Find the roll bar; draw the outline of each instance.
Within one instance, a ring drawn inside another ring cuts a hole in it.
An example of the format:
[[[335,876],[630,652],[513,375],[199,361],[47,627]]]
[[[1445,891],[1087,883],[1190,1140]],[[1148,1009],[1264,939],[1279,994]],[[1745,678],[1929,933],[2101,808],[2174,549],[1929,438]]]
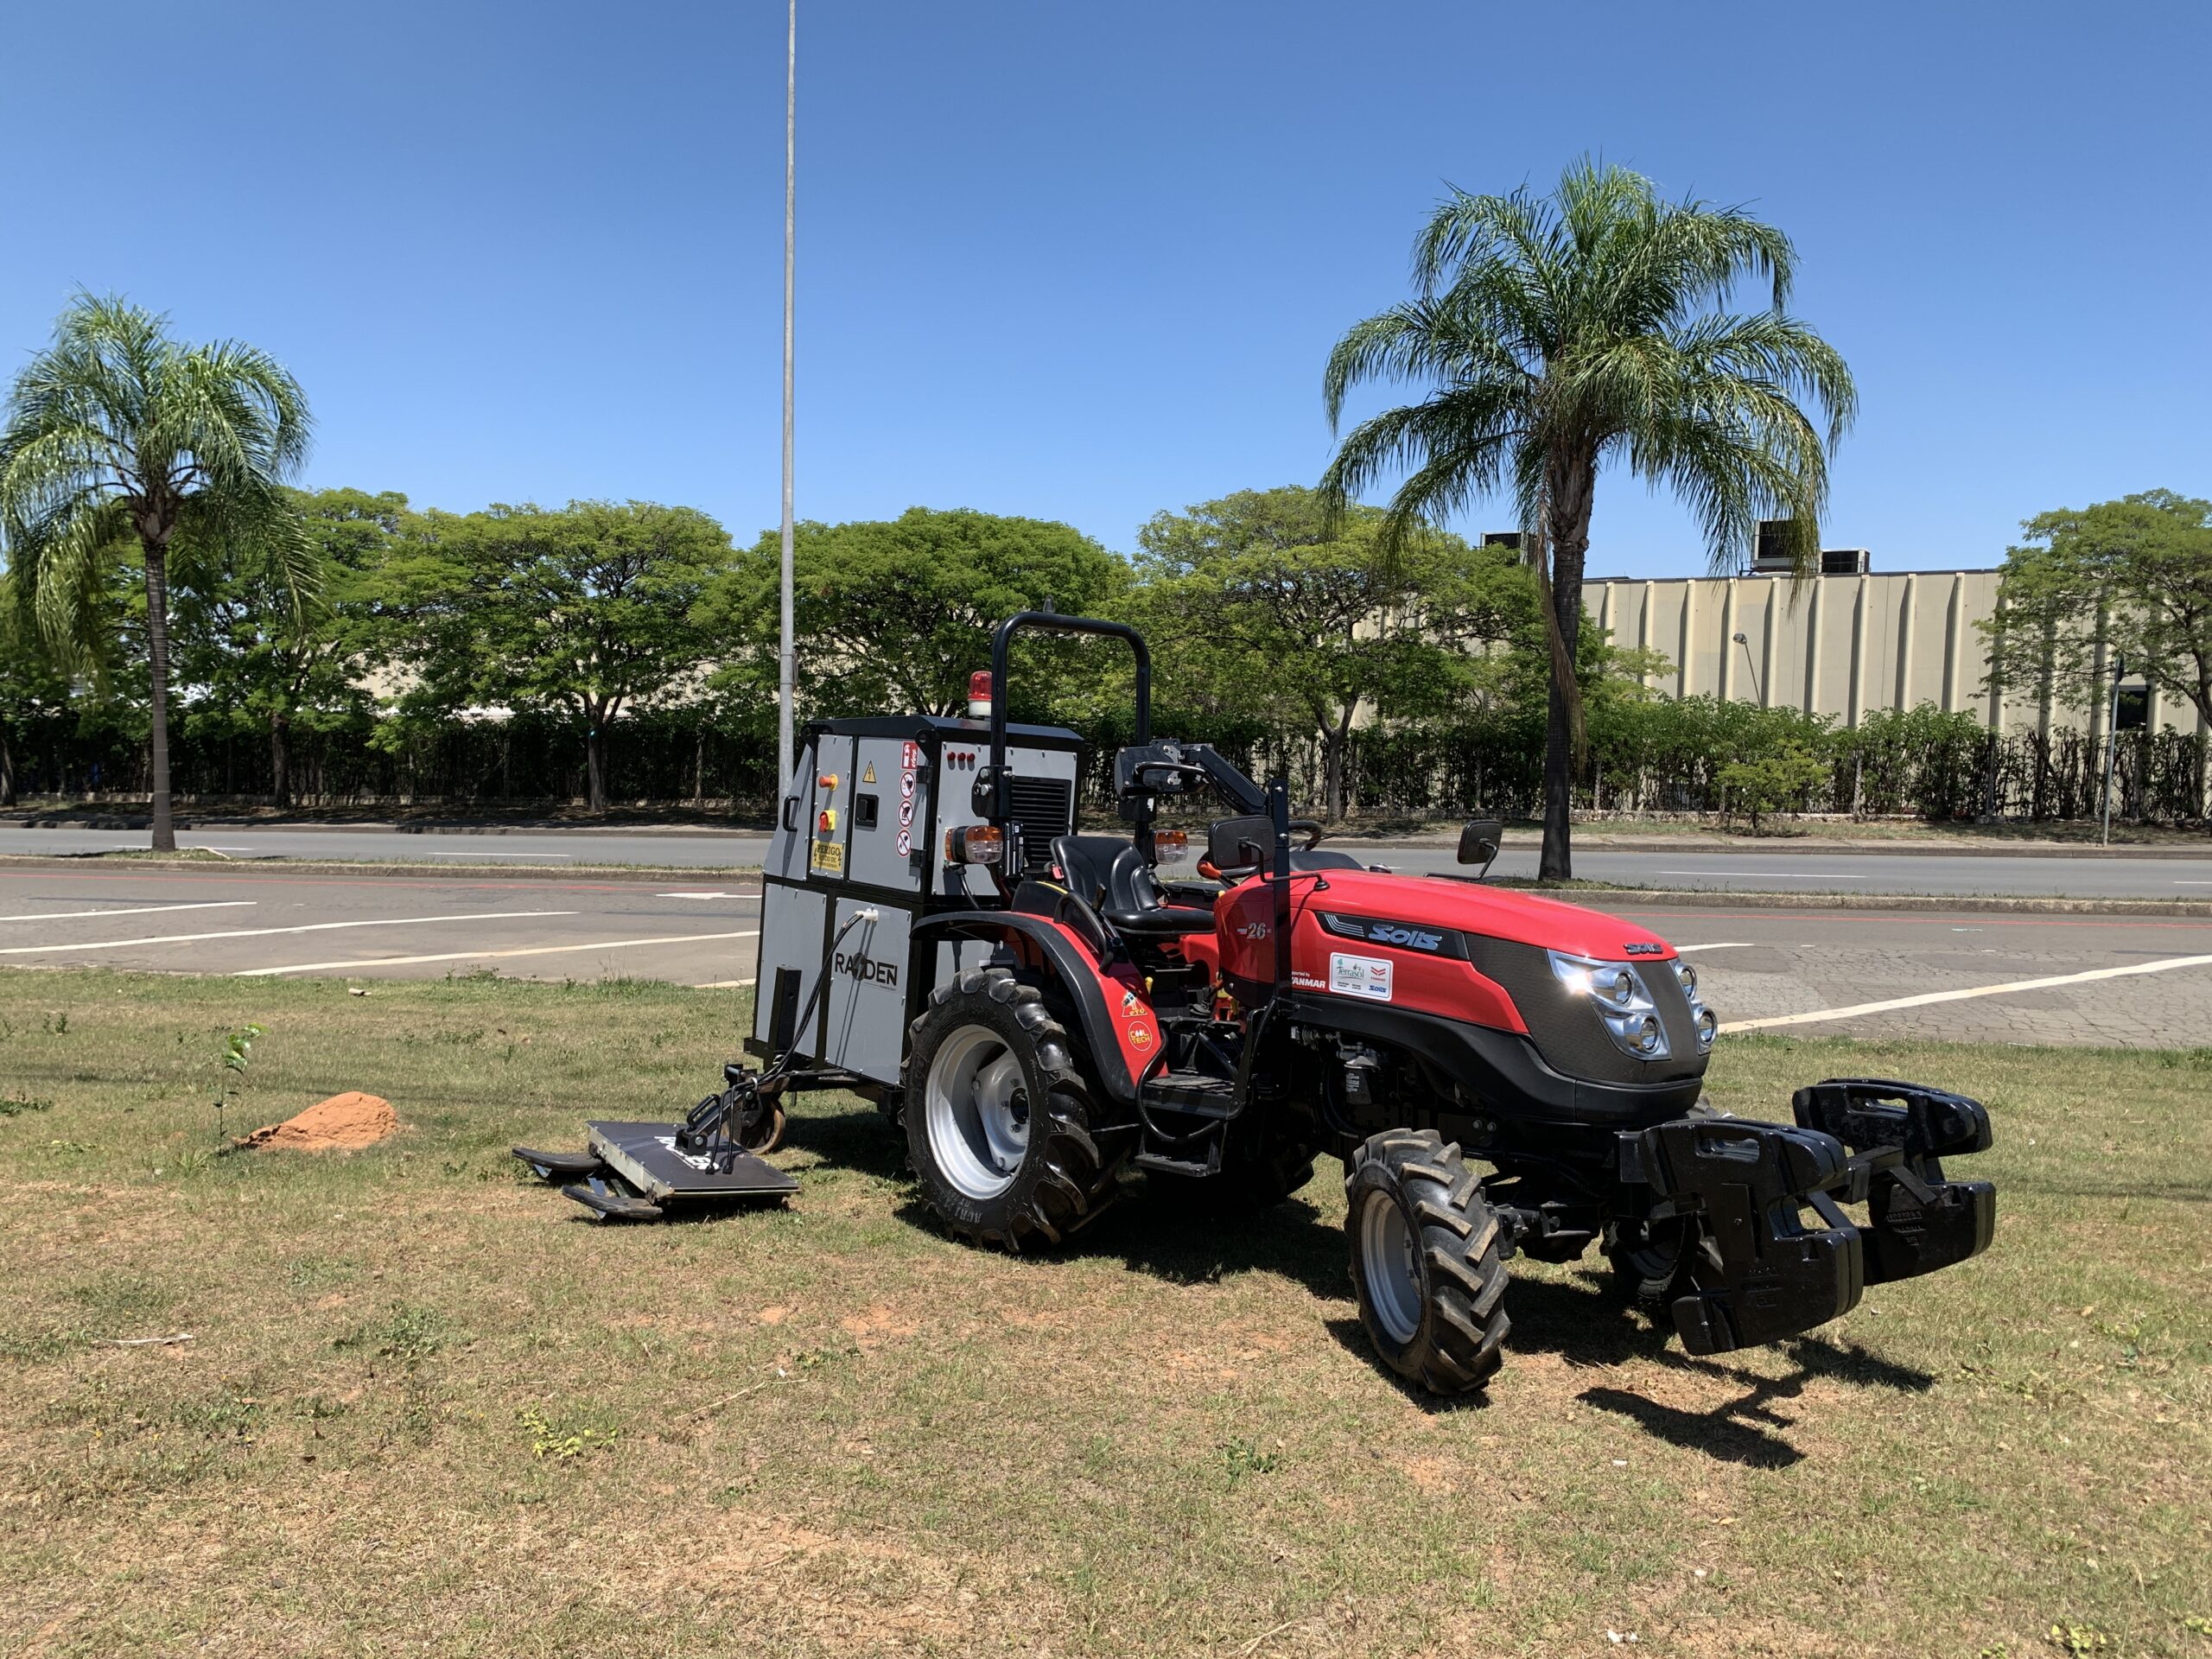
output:
[[[1135,659],[1135,743],[1150,741],[1151,666],[1148,648],[1140,632],[1123,623],[1048,612],[1024,611],[1004,620],[994,632],[992,649],[992,709],[989,728],[989,760],[994,822],[1002,824],[1011,817],[1011,779],[1006,766],[1006,736],[1010,641],[1016,630],[1106,635],[1127,641]]]

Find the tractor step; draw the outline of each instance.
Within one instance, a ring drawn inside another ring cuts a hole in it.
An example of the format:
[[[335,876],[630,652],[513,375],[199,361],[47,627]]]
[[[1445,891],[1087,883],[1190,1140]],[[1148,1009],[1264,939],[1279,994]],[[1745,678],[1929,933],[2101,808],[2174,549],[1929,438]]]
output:
[[[1233,1081],[1198,1071],[1170,1071],[1156,1074],[1141,1084],[1140,1091],[1143,1104],[1149,1109],[1171,1110],[1198,1117],[1225,1120],[1236,1116],[1243,1108]]]
[[[1218,1174],[1221,1166],[1218,1144],[1209,1142],[1207,1160],[1202,1161],[1176,1158],[1164,1154],[1140,1151],[1131,1160],[1134,1166],[1143,1170],[1190,1178],[1207,1178]]]

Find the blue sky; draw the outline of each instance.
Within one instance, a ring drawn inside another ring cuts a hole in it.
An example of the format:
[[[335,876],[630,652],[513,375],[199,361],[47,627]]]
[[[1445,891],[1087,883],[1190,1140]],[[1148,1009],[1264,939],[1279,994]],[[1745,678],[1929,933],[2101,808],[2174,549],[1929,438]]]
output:
[[[1796,308],[1843,349],[1859,378],[1862,418],[1840,454],[1827,541],[1872,548],[1878,569],[1992,564],[2028,513],[2158,486],[2212,494],[2207,387],[2212,385],[2212,154],[2202,86],[2212,30],[2201,5],[1548,5],[1281,1],[801,0],[799,512],[824,519],[892,515],[914,503],[1063,518],[1123,551],[1148,515],[1249,486],[1313,481],[1330,454],[1318,379],[1336,334],[1403,294],[1410,238],[1447,181],[1478,191],[1547,182],[1586,149],[1639,168],[1668,191],[1750,205],[1796,239],[1803,269]],[[238,334],[279,354],[306,384],[320,423],[309,482],[404,490],[421,505],[634,496],[702,505],[745,538],[777,520],[784,12],[781,3],[164,3],[9,7],[0,17],[0,368],[39,346],[73,284],[125,291],[195,338]],[[1703,551],[1680,508],[1619,476],[1600,486],[1592,571],[1666,575],[1700,567]]]

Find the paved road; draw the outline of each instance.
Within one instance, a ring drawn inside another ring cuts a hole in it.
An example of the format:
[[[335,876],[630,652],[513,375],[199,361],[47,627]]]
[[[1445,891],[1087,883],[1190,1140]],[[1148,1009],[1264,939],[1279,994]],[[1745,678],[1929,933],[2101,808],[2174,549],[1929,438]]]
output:
[[[266,865],[181,874],[97,867],[57,873],[0,868],[0,967],[27,969],[96,966],[240,976],[310,975],[365,981],[491,972],[533,978],[640,977],[723,987],[754,976],[759,905],[748,882],[671,881],[313,876]],[[1982,1041],[2202,1046],[2212,1029],[2212,920],[2160,918],[1675,907],[1607,899],[1604,903],[1671,938],[1696,963],[1728,1028],[1810,1035],[1918,1036]]]
[[[2063,857],[1756,850],[1591,850],[1577,854],[1576,874],[1586,879],[1653,887],[1925,894],[2021,894],[2090,897],[2212,898],[2212,848],[2203,859],[2085,855]],[[717,870],[759,867],[766,842],[757,834],[715,832],[537,831],[486,833],[226,827],[179,834],[181,846],[213,848],[238,859],[415,860],[433,863],[643,864]],[[69,853],[145,846],[143,831],[0,829],[0,853]],[[1365,847],[1370,860],[1411,872],[1453,868],[1451,848],[1429,845]],[[1518,840],[1510,842],[1497,868],[1502,875],[1534,876],[1537,849]]]
[[[645,977],[697,985],[751,981],[757,951],[758,886],[539,880],[308,876],[264,868],[196,874],[135,872],[112,867],[55,874],[0,870],[0,967],[92,967],[236,975],[325,975],[351,979],[433,978],[482,971],[541,979]]]
[[[1908,1037],[1973,1042],[2166,1047],[2202,1047],[2212,1027],[2212,920],[1962,912],[1692,909],[1608,903],[1674,942],[1695,965],[1726,1030],[1803,1036]]]

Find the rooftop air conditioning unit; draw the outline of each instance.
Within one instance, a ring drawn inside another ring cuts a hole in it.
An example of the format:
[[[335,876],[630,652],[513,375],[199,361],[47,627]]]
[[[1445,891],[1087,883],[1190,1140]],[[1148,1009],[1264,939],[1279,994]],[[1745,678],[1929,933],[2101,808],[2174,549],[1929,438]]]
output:
[[[1795,523],[1793,519],[1761,519],[1757,525],[1751,574],[1787,575],[1793,573],[1795,566],[1791,545]]]
[[[1484,535],[1482,543],[1484,547],[1499,547],[1513,553],[1516,563],[1528,563],[1529,556],[1524,532],[1516,531],[1509,531],[1488,532]]]
[[[1867,549],[1827,549],[1821,553],[1821,573],[1827,576],[1869,575],[1871,569],[1871,554]]]

